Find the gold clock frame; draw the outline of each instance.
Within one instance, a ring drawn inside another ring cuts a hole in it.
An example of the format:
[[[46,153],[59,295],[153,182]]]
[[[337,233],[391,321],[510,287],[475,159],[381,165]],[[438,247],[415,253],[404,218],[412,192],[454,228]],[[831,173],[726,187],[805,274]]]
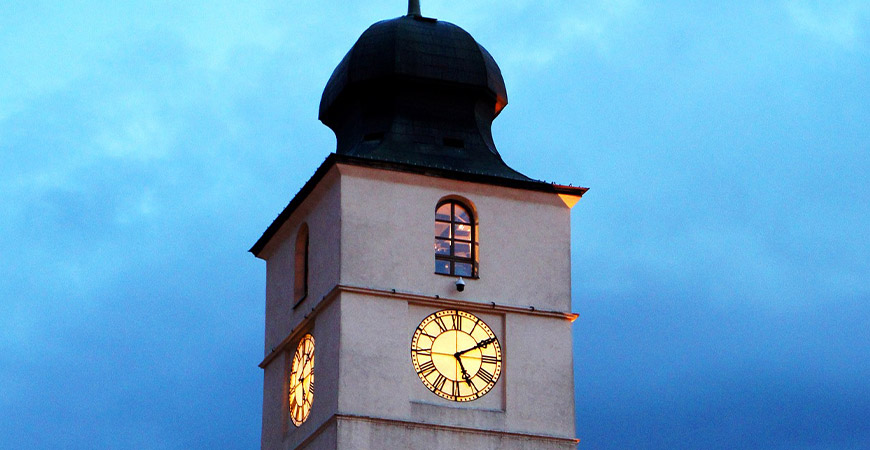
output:
[[[306,421],[310,414],[314,396],[314,360],[315,342],[312,334],[305,334],[300,340],[296,348],[288,375],[288,394],[289,406],[288,411],[293,424],[298,427]]]
[[[458,402],[468,402],[482,397],[494,387],[500,377],[502,369],[502,353],[499,341],[488,325],[480,318],[469,312],[452,309],[446,309],[431,314],[422,320],[413,335],[411,345],[411,358],[416,373],[425,386],[433,393],[447,400]]]

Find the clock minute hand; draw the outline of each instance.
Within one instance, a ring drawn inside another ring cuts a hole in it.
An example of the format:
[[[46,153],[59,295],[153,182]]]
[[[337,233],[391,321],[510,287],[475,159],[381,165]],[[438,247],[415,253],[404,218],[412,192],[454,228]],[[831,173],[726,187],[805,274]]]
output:
[[[492,337],[479,342],[474,346],[465,350],[455,353],[454,356],[457,357],[472,350],[480,348],[485,347],[496,340],[496,338]]]

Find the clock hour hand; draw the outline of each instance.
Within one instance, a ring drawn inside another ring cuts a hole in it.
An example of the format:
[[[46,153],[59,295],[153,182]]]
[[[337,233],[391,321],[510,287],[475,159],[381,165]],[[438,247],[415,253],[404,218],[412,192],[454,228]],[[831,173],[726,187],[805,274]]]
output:
[[[472,350],[480,348],[485,347],[489,344],[495,341],[497,339],[494,337],[480,341],[474,346],[465,350],[455,353],[454,356],[458,358],[459,356]]]
[[[460,366],[462,377],[462,378],[468,385],[468,386],[473,388],[473,386],[470,380],[470,376],[467,371],[464,367],[461,359],[458,352],[454,356],[458,362]]]

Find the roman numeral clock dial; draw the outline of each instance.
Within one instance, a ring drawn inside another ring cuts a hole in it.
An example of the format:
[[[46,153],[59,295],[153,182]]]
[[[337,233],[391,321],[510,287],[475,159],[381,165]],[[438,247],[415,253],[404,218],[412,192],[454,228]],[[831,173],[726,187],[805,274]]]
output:
[[[448,400],[460,402],[471,401],[481,397],[490,391],[497,382],[501,372],[502,358],[501,348],[498,340],[488,325],[479,318],[469,312],[454,310],[442,310],[430,315],[423,320],[414,332],[411,345],[411,357],[416,373],[425,386],[435,394]]]
[[[288,375],[289,393],[289,411],[292,422],[298,427],[305,422],[309,415],[313,401],[314,391],[314,339],[311,334],[307,334],[300,340],[293,357],[290,374]]]

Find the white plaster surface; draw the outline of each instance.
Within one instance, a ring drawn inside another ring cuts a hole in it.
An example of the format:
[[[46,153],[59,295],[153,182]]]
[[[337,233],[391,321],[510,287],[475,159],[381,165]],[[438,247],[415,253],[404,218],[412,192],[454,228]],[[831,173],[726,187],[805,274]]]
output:
[[[571,323],[563,318],[510,310],[492,310],[492,303],[548,311],[570,312],[570,210],[556,195],[347,165],[334,166],[268,244],[261,255],[267,262],[266,354],[290,335],[296,340],[306,331],[315,336],[315,399],[309,420],[297,429],[286,417],[286,360],[282,354],[264,368],[263,449],[322,448],[362,449],[391,448],[494,448],[525,449],[573,448],[574,426],[574,403]],[[499,339],[504,357],[501,379],[485,397],[468,403],[449,402],[429,392],[416,375],[409,355],[412,332],[425,316],[444,307],[425,303],[437,297],[479,303],[479,308],[462,308],[483,318]],[[466,290],[460,294],[454,287],[455,277],[434,274],[434,214],[436,203],[445,196],[460,196],[472,203],[478,215],[480,279],[467,280]],[[309,297],[293,309],[294,240],[296,231],[304,221],[309,227]],[[345,291],[306,320],[320,301],[338,285],[420,294],[415,300]],[[388,422],[336,418],[335,414],[384,419]],[[463,431],[459,428],[504,431],[505,436]],[[533,434],[561,439],[534,438]],[[410,428],[400,423],[418,423]]]
[[[341,283],[453,297],[485,303],[493,302],[524,307],[531,306],[543,310],[570,311],[570,209],[554,194],[509,188],[354,166],[338,165],[341,172],[341,212],[342,220],[341,243],[342,262]],[[479,234],[479,279],[467,280],[466,290],[460,294],[455,288],[456,277],[434,274],[434,211],[439,200],[452,194],[467,198],[476,209]]]
[[[261,255],[267,262],[265,354],[269,354],[303,319],[323,296],[327,294],[339,282],[340,258],[339,247],[341,219],[340,210],[340,189],[337,171],[332,170],[324,178],[265,247]],[[309,294],[295,309],[293,296],[295,261],[294,255],[296,233],[303,222],[309,225]]]
[[[411,425],[375,423],[362,420],[340,420],[338,428],[338,442],[341,449],[356,450],[389,449],[429,450],[436,449],[453,449],[498,450],[506,449],[517,450],[563,450],[576,448],[575,443],[563,442],[512,435],[483,434],[449,429],[427,428]]]

